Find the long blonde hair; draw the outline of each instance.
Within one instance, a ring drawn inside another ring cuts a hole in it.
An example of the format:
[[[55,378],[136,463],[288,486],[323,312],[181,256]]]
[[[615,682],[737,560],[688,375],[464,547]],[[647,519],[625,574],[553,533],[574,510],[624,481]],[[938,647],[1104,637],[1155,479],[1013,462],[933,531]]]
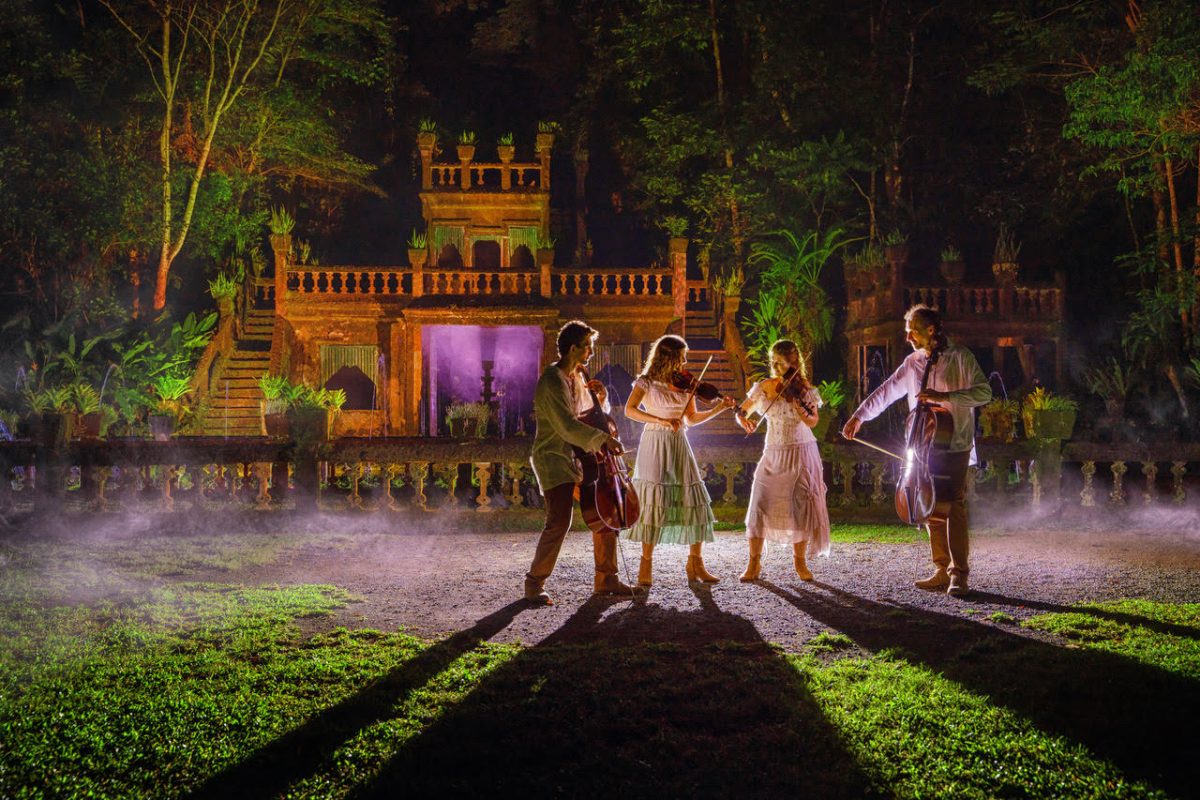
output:
[[[770,369],[772,377],[781,378],[788,368],[796,368],[800,374],[792,380],[791,385],[804,392],[811,388],[805,363],[797,344],[793,341],[788,339],[780,339],[773,343],[770,349]]]
[[[688,347],[687,342],[679,336],[667,334],[656,340],[652,346],[640,376],[657,381],[668,383],[672,374],[681,370],[686,358]]]

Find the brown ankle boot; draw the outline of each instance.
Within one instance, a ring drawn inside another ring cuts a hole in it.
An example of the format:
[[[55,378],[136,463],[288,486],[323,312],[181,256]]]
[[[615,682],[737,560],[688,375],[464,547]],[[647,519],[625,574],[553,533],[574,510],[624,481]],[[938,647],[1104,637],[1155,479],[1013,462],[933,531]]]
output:
[[[652,586],[652,559],[643,555],[640,560],[638,578],[638,584],[641,586]]]
[[[747,567],[739,578],[740,582],[751,582],[757,580],[761,571],[761,555],[750,555]]]
[[[599,595],[616,595],[629,597],[633,597],[633,589],[629,586],[621,582],[618,576],[614,574],[602,573],[596,573],[594,583],[594,594]]]
[[[686,573],[689,581],[698,581],[706,583],[717,583],[721,579],[711,574],[706,569],[702,557],[697,555],[689,555],[686,567]]]
[[[942,568],[938,567],[930,577],[923,579],[917,580],[913,583],[917,588],[928,591],[942,591],[947,590],[950,585],[950,577],[946,571]]]
[[[807,566],[805,556],[801,551],[794,553],[794,567],[797,574],[802,581],[812,581],[814,577],[812,573]]]

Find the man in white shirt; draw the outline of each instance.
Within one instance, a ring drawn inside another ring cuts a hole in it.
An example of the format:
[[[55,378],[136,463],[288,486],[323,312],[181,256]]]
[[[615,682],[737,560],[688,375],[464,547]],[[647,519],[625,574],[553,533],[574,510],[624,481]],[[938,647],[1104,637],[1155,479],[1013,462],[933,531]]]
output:
[[[572,447],[591,453],[604,449],[620,454],[621,444],[607,432],[581,422],[577,417],[592,407],[592,400],[579,371],[591,358],[597,331],[581,321],[575,320],[565,324],[557,334],[559,360],[545,368],[536,385],[534,400],[536,431],[530,460],[545,501],[546,519],[524,587],[524,596],[530,602],[543,605],[554,603],[543,587],[553,569],[572,518],[576,487],[584,477]],[[593,533],[595,568],[594,592],[598,594],[618,594],[632,596],[632,589],[618,580],[616,560],[616,532]],[[604,387],[593,381],[592,387],[606,412],[610,410]]]
[[[896,400],[907,395],[910,411],[919,401],[935,403],[949,410],[953,423],[953,433],[947,450],[931,456],[930,469],[934,474],[949,476],[945,482],[939,482],[937,507],[927,525],[935,571],[930,577],[914,582],[918,588],[961,596],[968,593],[968,572],[969,534],[966,501],[966,479],[968,467],[976,462],[974,447],[974,409],[991,401],[991,388],[971,350],[948,341],[942,333],[940,314],[926,305],[915,305],[905,313],[906,339],[914,350],[888,379],[866,398],[846,423],[842,432],[847,439],[854,440],[863,422],[874,419]],[[924,391],[921,386],[929,356],[937,347],[940,356],[931,370]]]

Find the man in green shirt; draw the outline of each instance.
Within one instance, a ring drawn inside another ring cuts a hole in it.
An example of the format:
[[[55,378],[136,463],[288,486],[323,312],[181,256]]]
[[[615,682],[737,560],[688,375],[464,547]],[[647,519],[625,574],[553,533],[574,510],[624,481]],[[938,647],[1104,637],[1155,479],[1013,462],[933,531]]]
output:
[[[572,447],[591,453],[605,449],[618,454],[621,450],[620,442],[606,432],[581,422],[577,417],[593,405],[579,370],[590,360],[598,332],[582,321],[574,320],[563,325],[557,336],[558,361],[545,368],[537,383],[534,398],[536,430],[530,461],[545,501],[546,519],[524,587],[524,596],[530,602],[547,605],[554,603],[543,587],[553,569],[572,518],[576,489],[583,476]],[[618,594],[632,596],[632,589],[620,581],[616,572],[616,532],[593,533],[595,568],[594,592],[598,594]],[[608,402],[604,388],[596,382],[592,387],[607,412]]]

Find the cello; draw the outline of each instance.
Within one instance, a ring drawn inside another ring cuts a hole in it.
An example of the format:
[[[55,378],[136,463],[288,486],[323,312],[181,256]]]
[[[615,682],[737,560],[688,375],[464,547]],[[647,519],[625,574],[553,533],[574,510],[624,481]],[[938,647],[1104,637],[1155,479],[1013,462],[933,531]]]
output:
[[[640,514],[640,506],[637,494],[629,478],[626,465],[620,453],[603,448],[598,452],[590,453],[574,446],[575,454],[581,465],[583,473],[579,498],[584,520],[590,530],[596,533],[613,533],[634,526]],[[591,378],[582,365],[579,369],[593,402],[592,408],[577,417],[580,421],[607,433],[619,441],[619,431],[613,418],[602,409],[599,399],[591,386]]]
[[[919,401],[905,419],[905,438],[904,457],[856,436],[853,440],[902,462],[903,468],[895,487],[894,504],[898,517],[907,524],[922,525],[934,518],[945,518],[949,501],[938,501],[939,489],[942,497],[948,497],[947,475],[933,473],[931,465],[937,453],[947,452],[954,430],[953,418],[948,409],[929,401]],[[930,373],[940,356],[943,340],[939,337],[935,342],[924,370],[918,395],[926,390]]]
[[[916,407],[909,414],[905,423],[905,450],[904,467],[895,489],[895,508],[900,519],[908,524],[917,525],[925,524],[932,518],[944,518],[947,513],[947,502],[938,500],[939,493],[944,497],[948,497],[947,475],[933,473],[931,465],[936,455],[947,451],[953,434],[954,426],[950,410],[931,402],[918,400]],[[942,342],[939,338],[935,343],[924,370],[918,395],[926,390],[930,372],[940,357]]]

